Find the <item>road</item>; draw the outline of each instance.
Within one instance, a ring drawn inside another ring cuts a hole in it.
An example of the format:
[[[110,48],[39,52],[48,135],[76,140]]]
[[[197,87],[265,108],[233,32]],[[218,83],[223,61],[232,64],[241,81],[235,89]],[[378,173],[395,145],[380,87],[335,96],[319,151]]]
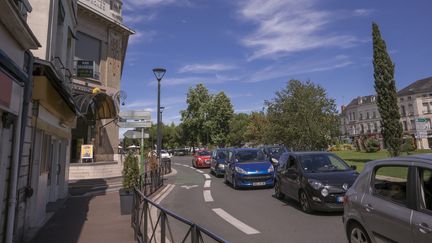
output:
[[[171,191],[160,204],[172,211],[201,225],[230,242],[313,242],[328,243],[347,242],[344,232],[340,213],[323,213],[305,214],[299,208],[298,203],[289,199],[281,201],[273,197],[274,189],[251,189],[235,190],[224,183],[223,178],[217,178],[210,174],[209,168],[197,170],[191,167],[192,157],[173,157],[172,166],[178,173],[167,178],[166,183],[172,187]]]

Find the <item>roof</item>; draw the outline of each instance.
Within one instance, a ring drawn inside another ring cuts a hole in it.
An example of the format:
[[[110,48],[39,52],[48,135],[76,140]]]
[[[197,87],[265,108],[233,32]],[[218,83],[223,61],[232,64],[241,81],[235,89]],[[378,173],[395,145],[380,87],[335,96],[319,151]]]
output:
[[[334,154],[329,152],[323,151],[302,151],[300,152],[285,152],[287,153],[297,155],[306,155],[321,154]]]
[[[368,104],[375,103],[375,101],[376,95],[370,95],[366,96],[360,96],[356,98],[353,99],[346,107],[346,108],[350,108],[355,106]],[[361,104],[359,104],[359,100],[361,99]]]
[[[415,94],[420,93],[428,92],[432,92],[432,77],[428,77],[428,78],[421,79],[414,82],[409,85],[398,92],[398,96],[403,96]]]

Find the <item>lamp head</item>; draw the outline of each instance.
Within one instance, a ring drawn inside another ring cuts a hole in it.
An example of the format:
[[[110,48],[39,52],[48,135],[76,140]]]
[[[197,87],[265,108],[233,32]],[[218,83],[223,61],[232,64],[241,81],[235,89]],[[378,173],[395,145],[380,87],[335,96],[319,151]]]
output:
[[[162,68],[155,68],[152,70],[155,76],[158,81],[162,81],[161,80],[164,76],[166,72],[166,69]]]

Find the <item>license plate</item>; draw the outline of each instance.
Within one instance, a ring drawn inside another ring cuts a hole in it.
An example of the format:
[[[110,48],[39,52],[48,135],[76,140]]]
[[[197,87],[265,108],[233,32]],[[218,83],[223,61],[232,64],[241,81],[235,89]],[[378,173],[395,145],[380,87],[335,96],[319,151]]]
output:
[[[253,182],[252,185],[255,186],[264,186],[265,184],[265,182]]]
[[[204,162],[207,164],[210,164],[212,162],[208,160]]]
[[[344,202],[344,197],[337,197],[337,202],[342,203]]]

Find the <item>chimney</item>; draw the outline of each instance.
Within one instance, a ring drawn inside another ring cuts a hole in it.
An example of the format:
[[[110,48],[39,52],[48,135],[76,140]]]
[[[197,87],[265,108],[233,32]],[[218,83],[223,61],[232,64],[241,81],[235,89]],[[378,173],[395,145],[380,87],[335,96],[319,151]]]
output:
[[[363,102],[363,98],[360,96],[357,97],[358,104],[362,104]]]

